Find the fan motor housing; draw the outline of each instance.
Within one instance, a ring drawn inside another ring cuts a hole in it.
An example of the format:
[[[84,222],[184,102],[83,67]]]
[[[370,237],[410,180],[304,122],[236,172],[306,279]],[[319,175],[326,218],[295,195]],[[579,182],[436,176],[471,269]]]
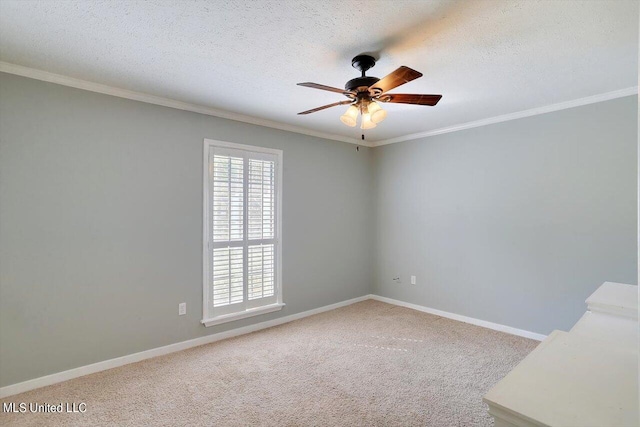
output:
[[[363,77],[359,77],[348,81],[345,85],[345,89],[348,91],[358,92],[358,88],[367,88],[377,83],[380,79],[376,77],[367,76]]]

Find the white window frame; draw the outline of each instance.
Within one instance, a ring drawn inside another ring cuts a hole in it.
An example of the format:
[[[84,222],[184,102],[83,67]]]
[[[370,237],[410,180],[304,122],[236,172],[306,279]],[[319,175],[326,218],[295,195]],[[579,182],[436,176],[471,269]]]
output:
[[[268,148],[228,142],[208,139],[204,139],[203,150],[203,316],[201,323],[207,327],[281,310],[285,305],[282,298],[282,250],[281,246],[282,238],[282,186],[283,154],[282,150]],[[210,311],[209,301],[210,296],[211,261],[212,257],[213,243],[209,240],[211,219],[210,212],[210,178],[209,173],[210,151],[212,147],[247,151],[254,153],[265,153],[277,156],[275,191],[276,218],[275,251],[276,264],[275,268],[276,302],[271,304],[247,309],[243,311],[215,316]]]

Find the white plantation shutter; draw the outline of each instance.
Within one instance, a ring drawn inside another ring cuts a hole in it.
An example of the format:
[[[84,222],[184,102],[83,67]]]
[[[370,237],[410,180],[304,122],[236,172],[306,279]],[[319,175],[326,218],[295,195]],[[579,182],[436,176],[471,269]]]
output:
[[[248,162],[249,163],[248,186],[249,208],[248,216],[249,226],[249,239],[273,239],[275,236],[275,161],[271,160],[261,160],[250,158]]]
[[[279,157],[277,153],[232,148],[227,145],[221,147],[215,146],[209,147],[208,206],[209,225],[208,246],[208,282],[205,291],[207,300],[205,317],[213,318],[281,302],[278,286],[277,263],[279,254],[278,235],[278,202]]]
[[[272,243],[267,245],[258,245],[249,247],[248,264],[249,284],[248,293],[249,291],[248,299],[251,300],[273,296],[275,292],[274,277],[275,279],[274,248]]]
[[[248,299],[253,300],[262,298],[273,297],[275,290],[274,280],[275,276],[274,250],[275,236],[275,170],[276,162],[272,160],[262,160],[249,158],[248,163],[249,167],[248,176],[248,198],[249,202],[248,215],[248,228],[249,240],[261,242],[258,244],[249,246],[248,259],[248,272],[249,276]]]
[[[212,256],[212,282],[213,290],[212,294],[214,307],[221,307],[226,305],[242,303],[244,298],[243,247],[236,245],[243,241],[244,231],[244,157],[218,154],[214,152],[211,166],[213,170],[211,186],[212,190],[212,238],[214,245]]]

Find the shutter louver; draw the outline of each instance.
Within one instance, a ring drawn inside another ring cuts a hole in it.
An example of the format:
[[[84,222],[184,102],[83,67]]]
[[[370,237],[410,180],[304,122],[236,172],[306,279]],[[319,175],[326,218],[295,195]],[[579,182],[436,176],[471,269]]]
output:
[[[215,155],[213,163],[213,242],[237,241],[243,239],[244,205],[244,193],[243,189],[244,173],[244,162],[243,158]]]
[[[214,249],[213,254],[213,303],[214,307],[218,307],[236,303],[242,303],[244,296],[244,288],[243,247],[237,248],[224,248]]]
[[[274,261],[274,244],[249,246],[248,265],[248,278],[249,282],[248,291],[248,298],[251,300],[259,298],[269,297],[274,295],[275,288],[274,283],[274,272],[275,268]]]

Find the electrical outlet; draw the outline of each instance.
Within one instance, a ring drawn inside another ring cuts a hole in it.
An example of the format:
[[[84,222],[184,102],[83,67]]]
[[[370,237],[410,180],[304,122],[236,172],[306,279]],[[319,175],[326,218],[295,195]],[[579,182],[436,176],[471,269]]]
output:
[[[179,315],[185,315],[186,313],[186,303],[180,303],[179,306]]]
[[[411,285],[416,285],[416,276],[411,276]]]

